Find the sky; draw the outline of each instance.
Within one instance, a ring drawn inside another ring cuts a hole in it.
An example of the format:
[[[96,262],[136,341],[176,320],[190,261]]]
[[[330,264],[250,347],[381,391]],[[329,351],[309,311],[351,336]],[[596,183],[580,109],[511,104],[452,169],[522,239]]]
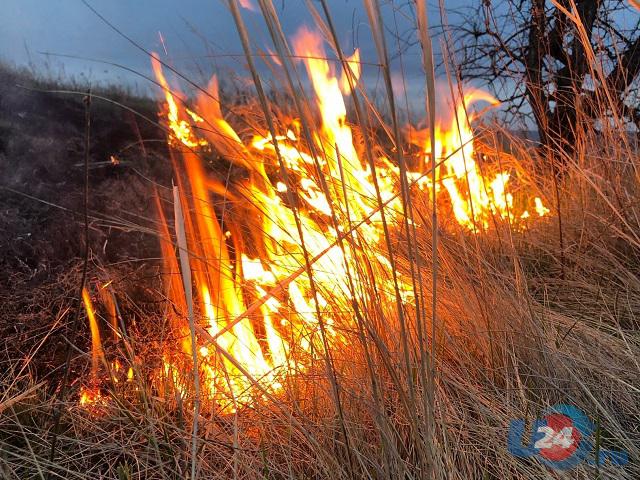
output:
[[[146,75],[150,75],[148,55],[110,27],[80,0],[2,0],[3,27],[0,31],[0,60],[19,66],[32,66],[53,76],[72,76],[79,82],[128,83],[143,91],[151,87],[148,82],[132,73],[109,64],[116,63]],[[216,71],[222,74],[248,76],[242,56],[242,50],[233,20],[225,0],[86,0],[90,5],[119,30],[145,49],[160,52],[166,60],[187,74],[205,77]],[[367,16],[361,0],[327,0],[344,50],[351,53],[356,46],[360,48],[363,61],[376,62],[376,52],[369,35]],[[274,0],[285,32],[290,38],[301,25],[314,26],[304,0]],[[412,26],[413,13],[405,0],[395,0],[395,13],[389,1],[382,1],[385,26],[406,35]],[[243,13],[255,48],[270,45],[260,14],[244,9]],[[412,81],[421,78],[422,70],[419,47],[413,46],[406,51],[403,65],[406,77]],[[389,36],[390,50],[397,50],[396,40]],[[377,73],[369,71],[364,73],[375,83]],[[395,60],[392,69],[400,71],[399,61]],[[437,8],[431,15],[437,20]],[[92,61],[70,57],[84,57]],[[448,2],[457,5],[460,0]]]

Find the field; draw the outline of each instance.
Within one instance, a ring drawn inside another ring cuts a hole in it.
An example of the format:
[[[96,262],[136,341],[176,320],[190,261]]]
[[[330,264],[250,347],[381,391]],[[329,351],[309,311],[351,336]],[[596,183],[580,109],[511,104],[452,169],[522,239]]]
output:
[[[291,42],[298,64],[279,52],[281,62],[309,77],[308,95],[293,96],[296,79],[283,77],[281,91],[264,89],[249,55],[247,60],[255,91],[220,90],[215,78],[206,85],[192,84],[156,55],[152,56],[158,102],[114,87],[91,90],[1,67],[0,80],[0,478],[129,479],[218,478],[454,478],[458,479],[557,478],[638,479],[640,444],[640,230],[639,159],[636,134],[614,121],[580,130],[572,153],[555,152],[563,167],[552,164],[544,151],[500,123],[472,114],[493,103],[487,93],[439,86],[451,99],[449,110],[429,113],[432,130],[407,129],[391,103],[376,105],[360,82],[356,58],[337,50],[333,64],[325,60],[327,46],[318,32],[303,29]],[[583,411],[594,425],[588,458],[566,472],[515,454],[508,441],[513,421],[523,419],[528,427],[521,443],[527,446],[532,424],[560,403]],[[624,465],[593,461],[603,452],[626,452]],[[427,91],[435,87],[427,67]]]

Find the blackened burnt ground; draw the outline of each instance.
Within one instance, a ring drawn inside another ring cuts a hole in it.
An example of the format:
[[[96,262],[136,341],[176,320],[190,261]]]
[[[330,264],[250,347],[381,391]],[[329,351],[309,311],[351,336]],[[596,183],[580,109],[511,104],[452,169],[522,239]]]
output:
[[[84,177],[85,107],[83,89],[35,78],[29,74],[0,66],[0,352],[0,368],[9,369],[24,364],[16,360],[29,358],[43,339],[46,344],[30,362],[28,370],[39,380],[59,371],[67,344],[63,337],[73,316],[64,311],[75,308],[84,249],[83,194]],[[116,88],[95,90],[94,94],[111,99],[107,101],[93,97],[91,103],[89,212],[90,240],[90,282],[110,280],[127,283],[129,296],[154,283],[147,280],[157,269],[157,262],[144,262],[144,258],[158,258],[158,240],[143,229],[153,227],[155,208],[153,197],[154,182],[164,185],[171,185],[171,167],[167,157],[165,134],[157,124],[157,106],[153,99],[134,96]],[[88,329],[84,328],[74,337],[83,348],[87,343]],[[56,90],[76,90],[77,93],[55,93]]]

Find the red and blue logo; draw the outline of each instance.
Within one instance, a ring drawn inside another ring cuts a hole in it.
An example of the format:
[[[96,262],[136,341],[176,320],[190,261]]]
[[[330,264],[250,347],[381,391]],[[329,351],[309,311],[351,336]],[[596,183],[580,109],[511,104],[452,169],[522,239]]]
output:
[[[525,420],[513,420],[510,425],[508,439],[508,451],[515,456],[524,458],[535,457],[542,463],[550,468],[560,470],[568,470],[585,461],[591,464],[603,464],[609,459],[611,464],[620,466],[626,464],[629,456],[624,452],[599,449],[597,460],[591,457],[594,447],[592,439],[595,430],[593,424],[583,412],[574,406],[562,404],[557,404],[547,410],[542,417],[533,423],[530,440],[527,446],[523,445],[523,439],[525,431]]]

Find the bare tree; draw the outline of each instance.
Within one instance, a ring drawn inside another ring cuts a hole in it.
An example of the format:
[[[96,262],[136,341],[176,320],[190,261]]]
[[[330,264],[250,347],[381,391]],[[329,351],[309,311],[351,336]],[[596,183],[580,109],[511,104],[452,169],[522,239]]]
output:
[[[531,116],[538,129],[541,143],[556,167],[562,164],[558,152],[573,153],[578,137],[578,131],[597,119],[611,116],[640,125],[640,108],[637,89],[640,70],[640,24],[638,11],[622,0],[502,0],[482,0],[460,11],[451,24],[453,41],[451,45],[462,79],[481,79],[489,85],[495,95],[506,104],[509,114]]]

